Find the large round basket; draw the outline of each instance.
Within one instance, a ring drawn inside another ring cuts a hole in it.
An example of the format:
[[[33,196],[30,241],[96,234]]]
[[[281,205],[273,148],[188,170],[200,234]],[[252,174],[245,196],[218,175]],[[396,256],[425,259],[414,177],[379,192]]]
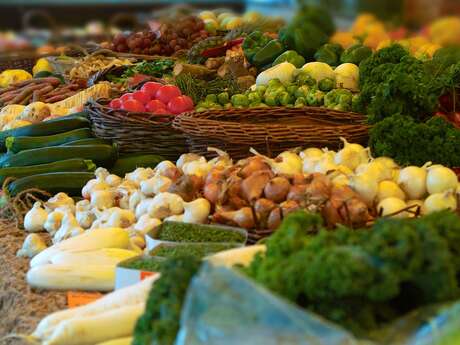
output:
[[[179,155],[188,151],[186,144],[185,136],[179,131],[174,129],[172,126],[174,115],[155,115],[143,112],[139,113],[131,112],[107,107],[109,100],[103,99],[96,101],[89,101],[86,106],[89,113],[95,135],[101,138],[111,139],[118,144],[120,152],[125,153],[137,153],[146,152],[160,155],[169,160],[176,160]]]
[[[237,159],[246,157],[251,146],[261,153],[272,156],[290,148],[302,146],[312,146],[337,148],[340,144],[340,136],[351,142],[358,143],[365,143],[368,137],[368,131],[369,127],[366,123],[366,116],[359,114],[336,111],[324,108],[312,107],[296,108],[276,107],[264,108],[213,110],[202,112],[194,112],[183,114],[175,119],[174,127],[186,134],[190,151],[199,154],[209,156],[208,147],[216,147],[229,153],[233,158]]]

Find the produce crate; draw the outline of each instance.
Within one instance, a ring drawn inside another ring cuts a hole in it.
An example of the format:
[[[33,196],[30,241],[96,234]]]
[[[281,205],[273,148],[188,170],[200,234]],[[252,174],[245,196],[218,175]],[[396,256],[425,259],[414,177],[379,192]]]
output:
[[[147,152],[159,155],[169,160],[175,160],[183,153],[188,152],[188,149],[185,135],[173,128],[172,123],[176,115],[156,115],[146,112],[130,112],[119,109],[112,109],[107,106],[109,99],[87,102],[87,108],[93,126],[93,130],[98,137],[106,139],[111,139],[118,144],[120,153],[134,153]]]
[[[187,141],[191,152],[209,157],[213,154],[207,151],[207,147],[215,147],[227,152],[237,160],[248,156],[249,148],[254,147],[258,152],[272,156],[290,148],[302,146],[312,146],[336,148],[341,144],[340,137],[346,138],[349,142],[366,144],[368,137],[368,131],[370,127],[366,123],[366,115],[337,111],[325,108],[313,107],[294,108],[280,107],[260,108],[213,110],[185,113],[175,119],[173,126],[187,135]]]

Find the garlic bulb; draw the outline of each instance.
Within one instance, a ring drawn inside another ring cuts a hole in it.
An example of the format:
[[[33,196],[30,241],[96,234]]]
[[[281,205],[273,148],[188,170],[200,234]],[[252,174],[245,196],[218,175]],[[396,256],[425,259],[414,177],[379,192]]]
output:
[[[66,194],[62,192],[60,192],[53,197],[48,200],[45,204],[45,209],[49,212],[58,208],[64,209],[63,208],[67,209],[71,212],[75,212],[75,204],[73,199]]]
[[[51,212],[48,216],[46,221],[44,225],[45,230],[51,235],[53,235],[58,231],[61,226],[62,220],[64,216],[65,212],[61,209],[57,209],[57,210]]]
[[[190,162],[202,159],[203,157],[198,155],[194,153],[185,153],[187,154],[182,154],[179,158],[176,163],[177,168],[183,170],[183,168],[184,164]]]
[[[77,221],[75,217],[72,213],[68,212],[63,217],[61,226],[57,232],[54,235],[52,240],[54,244],[58,243],[66,239],[82,234],[84,231],[80,226]]]
[[[184,209],[184,203],[183,199],[179,196],[171,193],[166,192],[158,194],[154,197],[148,211],[150,216],[153,218],[163,219],[169,216],[174,215],[179,215],[183,213]]]
[[[199,198],[191,202],[184,203],[184,214],[183,221],[189,223],[203,223],[207,222],[209,214],[211,209],[211,205],[208,200],[203,198]]]
[[[115,202],[115,196],[113,191],[109,190],[93,190],[90,196],[90,202],[92,207],[101,210],[107,209],[113,207]]]
[[[38,232],[44,230],[44,226],[46,221],[48,217],[48,212],[41,207],[41,202],[35,202],[32,208],[26,213],[24,220],[24,229],[29,232]]]
[[[209,172],[212,168],[212,165],[206,161],[207,160],[203,157],[202,157],[198,160],[196,160],[185,163],[182,167],[183,173],[186,175],[194,175],[200,177],[205,177]]]
[[[146,199],[144,194],[140,191],[138,190],[131,194],[131,195],[129,198],[128,205],[127,209],[128,209],[134,212],[139,204],[142,200]]]
[[[145,214],[141,216],[133,227],[133,230],[140,233],[140,234],[144,235],[151,231],[162,223],[159,219],[155,218],[151,218],[148,214]]]
[[[153,203],[153,198],[149,198],[145,199],[142,199],[137,205],[135,209],[135,213],[136,219],[139,219],[142,215],[147,214],[148,214],[149,210],[151,207]]]
[[[104,190],[108,190],[110,189],[110,185],[105,182],[105,181],[97,179],[92,179],[91,181],[90,179],[82,189],[82,197],[85,199],[90,199],[92,192],[97,191]]]
[[[169,169],[176,169],[176,168],[175,164],[170,161],[166,160],[161,162],[154,168],[155,176],[165,176],[167,173]]]
[[[116,187],[120,185],[122,183],[123,179],[117,175],[111,174],[105,178],[105,182],[111,187]]]
[[[90,202],[85,199],[78,202],[77,201],[76,208],[76,219],[79,225],[84,229],[89,229],[93,223],[95,219],[95,215],[92,211]]]
[[[142,180],[143,181],[148,179],[154,176],[155,174],[153,170],[149,168],[138,168],[133,171],[133,172],[126,174],[125,178],[130,181],[132,181],[138,184],[140,184]]]
[[[47,248],[45,241],[37,234],[32,233],[34,234],[29,234],[25,239],[23,243],[22,248],[18,251],[16,255],[19,257],[27,257],[31,258]]]
[[[145,196],[153,196],[160,193],[165,192],[167,191],[172,184],[172,180],[167,177],[157,175],[153,177],[140,183],[140,187],[142,192]]]

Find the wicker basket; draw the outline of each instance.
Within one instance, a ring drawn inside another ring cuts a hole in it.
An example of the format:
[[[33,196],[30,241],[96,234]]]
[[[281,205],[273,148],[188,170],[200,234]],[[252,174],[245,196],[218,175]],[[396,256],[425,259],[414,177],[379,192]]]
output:
[[[296,108],[273,107],[267,108],[232,109],[224,110],[187,113],[177,117],[174,122],[174,127],[187,135],[187,141],[191,152],[208,156],[212,155],[207,151],[208,146],[216,147],[227,152],[235,159],[247,157],[250,146],[262,153],[272,156],[290,148],[302,146],[313,146],[337,148],[341,144],[340,137],[345,137],[349,142],[365,143],[368,137],[368,127],[365,123],[366,117],[359,114],[336,111],[324,108],[312,107]]]
[[[147,152],[160,155],[167,159],[175,161],[182,153],[188,152],[184,135],[172,127],[172,121],[175,115],[154,115],[150,113],[139,113],[129,112],[122,110],[115,110],[107,107],[109,100],[103,99],[96,102],[92,101],[88,102],[87,106],[93,126],[93,130],[96,136],[107,139],[111,139],[118,144],[120,152],[125,153],[134,153]]]

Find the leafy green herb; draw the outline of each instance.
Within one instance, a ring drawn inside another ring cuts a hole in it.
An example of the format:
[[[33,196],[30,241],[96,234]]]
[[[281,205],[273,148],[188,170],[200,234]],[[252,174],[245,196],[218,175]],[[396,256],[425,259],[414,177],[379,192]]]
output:
[[[109,73],[106,78],[111,82],[123,83],[129,78],[137,74],[142,74],[151,76],[156,77],[161,77],[166,74],[170,74],[172,71],[175,63],[174,60],[164,58],[166,59],[151,61],[143,61],[140,63],[132,65],[126,68],[120,77]]]
[[[415,165],[420,166],[429,161],[437,164],[441,164],[452,167],[460,166],[460,156],[457,151],[460,146],[460,131],[441,117],[434,117],[423,123],[416,123],[412,117],[398,115],[394,115],[383,120],[372,127],[370,133],[369,146],[374,156],[387,156],[393,158],[399,165]]]
[[[135,327],[133,337],[133,345],[173,345],[179,328],[180,316],[184,300],[191,280],[198,271],[201,265],[200,259],[188,256],[168,260],[165,262],[161,276],[152,286],[146,305],[144,313],[138,320]]]
[[[220,251],[231,249],[237,247],[237,244],[225,243],[210,243],[198,244],[194,243],[189,245],[185,244],[175,245],[170,245],[162,244],[155,248],[150,252],[150,255],[171,258],[186,255],[192,256],[198,258],[202,258],[211,254],[216,253]]]
[[[165,262],[165,261],[156,257],[139,257],[141,258],[136,258],[132,259],[125,263],[120,264],[119,266],[124,268],[140,270],[154,272],[161,272],[163,266]]]
[[[214,242],[237,243],[243,243],[245,240],[245,236],[241,233],[237,231],[233,231],[207,225],[196,224],[175,222],[163,222],[158,233],[157,238],[164,241],[187,242]]]

